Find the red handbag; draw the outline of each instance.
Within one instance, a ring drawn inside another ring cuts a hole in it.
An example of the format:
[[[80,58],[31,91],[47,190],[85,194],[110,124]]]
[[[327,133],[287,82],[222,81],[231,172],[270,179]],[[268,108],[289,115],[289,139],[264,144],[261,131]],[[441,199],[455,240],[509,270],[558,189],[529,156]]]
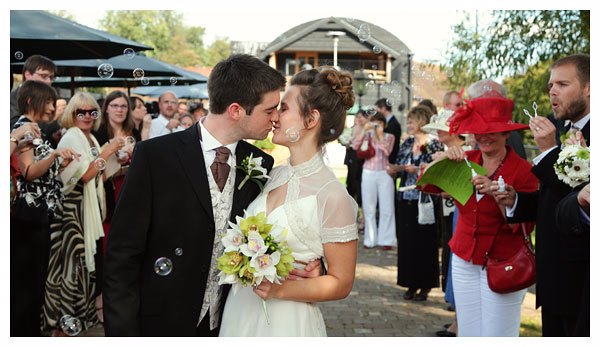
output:
[[[490,289],[495,292],[501,294],[514,292],[523,289],[527,288],[536,282],[536,269],[535,254],[532,248],[530,241],[523,224],[520,225],[523,233],[524,242],[516,253],[512,256],[506,259],[496,259],[489,257],[489,255],[499,233],[497,233],[488,252],[486,252],[483,269],[487,268],[487,279]]]
[[[374,156],[375,156],[375,149],[372,143],[371,137],[367,134],[367,138],[363,140],[363,141],[357,151],[357,157],[364,160],[368,159]]]

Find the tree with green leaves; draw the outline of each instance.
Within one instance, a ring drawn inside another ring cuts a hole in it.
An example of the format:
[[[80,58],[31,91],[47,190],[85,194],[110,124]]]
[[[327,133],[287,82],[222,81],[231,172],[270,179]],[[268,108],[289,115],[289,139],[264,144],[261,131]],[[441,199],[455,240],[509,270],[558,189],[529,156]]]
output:
[[[532,102],[537,102],[539,115],[547,115],[551,112],[547,88],[550,64],[558,58],[572,54],[590,52],[590,11],[564,10],[559,11],[541,10],[491,11],[491,21],[484,27],[479,24],[477,11],[474,18],[467,13],[462,22],[453,27],[455,37],[447,49],[446,62],[442,67],[448,76],[448,88],[459,89],[484,78],[499,79],[504,76],[503,84],[507,88],[508,96],[515,101],[515,121],[527,123],[529,118],[522,112],[525,107],[533,115]]]
[[[491,12],[491,22],[484,27],[478,24],[479,11],[475,13],[475,18],[466,12],[463,21],[453,27],[455,38],[449,45],[446,58],[447,62],[443,67],[448,74],[451,87],[462,86],[483,78],[497,78],[517,74],[523,74],[529,67],[541,62],[557,59],[570,54],[590,52],[590,11],[564,10],[560,11],[546,10],[500,10]]]
[[[128,10],[126,11],[107,11],[106,15],[100,21],[101,28],[109,32],[153,47],[154,51],[147,52],[148,55],[169,63],[181,66],[211,66],[223,58],[229,55],[223,56],[225,49],[229,44],[225,39],[220,40],[214,48],[216,41],[206,50],[203,40],[205,29],[198,26],[186,26],[183,22],[183,14],[175,11],[139,10]]]

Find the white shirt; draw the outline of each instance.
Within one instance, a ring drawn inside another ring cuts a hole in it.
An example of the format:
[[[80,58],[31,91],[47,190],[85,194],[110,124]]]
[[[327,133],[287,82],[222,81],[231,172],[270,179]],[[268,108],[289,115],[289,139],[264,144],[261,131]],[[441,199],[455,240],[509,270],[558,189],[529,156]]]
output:
[[[200,127],[201,137],[202,139],[201,144],[203,151],[205,163],[207,171],[210,171],[210,167],[214,161],[216,157],[216,153],[215,149],[219,147],[223,146],[204,126],[201,122],[197,122],[198,126]],[[230,150],[231,154],[228,159],[228,163],[234,170],[236,165],[235,154],[237,142],[224,146]]]
[[[588,114],[578,121],[574,123],[573,127],[574,126],[579,129],[583,129],[590,119],[590,114]],[[534,165],[538,165],[541,160],[549,153],[558,146],[553,146],[553,147],[543,152],[537,156],[532,160]],[[513,217],[518,203],[518,192],[515,197],[515,201],[512,208],[505,207],[506,213],[506,217]],[[570,120],[565,121],[565,126],[570,125]]]
[[[149,132],[149,138],[152,138],[168,134],[179,131],[184,130],[181,126],[176,127],[171,130],[168,129],[167,126],[170,120],[161,114],[157,118],[153,119],[151,125]]]
[[[549,153],[555,148],[559,146],[553,146],[553,147],[541,153],[532,160],[534,164],[535,165],[536,165]],[[588,122],[590,118],[590,114],[588,114],[578,121],[574,123],[575,124],[573,125],[579,129],[583,129],[583,128]],[[564,124],[566,126],[570,124],[570,120],[566,120]]]

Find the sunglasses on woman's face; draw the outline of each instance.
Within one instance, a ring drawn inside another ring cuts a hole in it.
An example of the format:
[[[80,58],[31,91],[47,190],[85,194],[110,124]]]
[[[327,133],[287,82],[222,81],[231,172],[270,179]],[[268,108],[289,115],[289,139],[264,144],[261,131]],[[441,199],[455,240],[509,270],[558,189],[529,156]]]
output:
[[[96,109],[84,110],[86,109],[77,109],[76,112],[77,118],[81,120],[82,119],[87,115],[91,116],[93,119],[97,119],[99,115]]]

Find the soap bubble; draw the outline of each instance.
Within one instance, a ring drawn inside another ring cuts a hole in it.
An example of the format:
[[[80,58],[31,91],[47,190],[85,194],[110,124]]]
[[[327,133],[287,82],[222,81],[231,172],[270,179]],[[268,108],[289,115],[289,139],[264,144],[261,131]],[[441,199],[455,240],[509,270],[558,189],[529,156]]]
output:
[[[145,75],[145,74],[144,70],[140,68],[137,68],[133,70],[133,77],[137,79],[140,79],[144,77]]]
[[[79,334],[82,330],[83,325],[80,319],[69,315],[63,315],[59,321],[59,326],[64,333],[70,336],[75,336]]]
[[[380,46],[376,45],[373,47],[373,51],[375,54],[379,54],[382,53],[382,48]]]
[[[154,266],[154,272],[160,276],[166,276],[170,274],[172,270],[173,266],[172,261],[168,258],[164,257],[160,257],[155,261]]]
[[[175,249],[175,253],[177,256],[181,256],[183,253],[183,252],[182,248],[177,248]]]
[[[145,86],[149,85],[150,81],[149,78],[145,77],[141,78],[141,84]]]
[[[294,127],[289,127],[291,128],[286,129],[285,133],[286,135],[286,139],[290,142],[294,143],[298,141],[299,141],[300,135],[300,131]]]
[[[371,36],[371,35],[370,31],[365,30],[361,28],[358,32],[357,35],[360,41],[363,42],[368,40]]]
[[[123,52],[124,55],[129,59],[133,59],[135,56],[135,51],[131,48],[126,48]]]
[[[99,157],[94,162],[94,166],[95,166],[97,170],[101,171],[105,169],[106,167],[106,162],[103,158]]]
[[[94,159],[98,158],[98,157],[100,153],[99,154],[99,149],[96,147],[91,147],[90,149],[90,153]]]
[[[365,109],[366,113],[370,116],[374,116],[377,112],[377,111],[374,106],[370,105]]]
[[[178,81],[176,77],[171,77],[170,80],[171,85],[173,85],[177,84]]]
[[[14,57],[18,60],[22,60],[24,56],[24,55],[21,51],[17,51],[14,53]]]
[[[111,78],[112,77],[114,73],[114,69],[112,65],[107,63],[102,63],[104,64],[99,65],[97,72],[99,77],[105,79]]]

